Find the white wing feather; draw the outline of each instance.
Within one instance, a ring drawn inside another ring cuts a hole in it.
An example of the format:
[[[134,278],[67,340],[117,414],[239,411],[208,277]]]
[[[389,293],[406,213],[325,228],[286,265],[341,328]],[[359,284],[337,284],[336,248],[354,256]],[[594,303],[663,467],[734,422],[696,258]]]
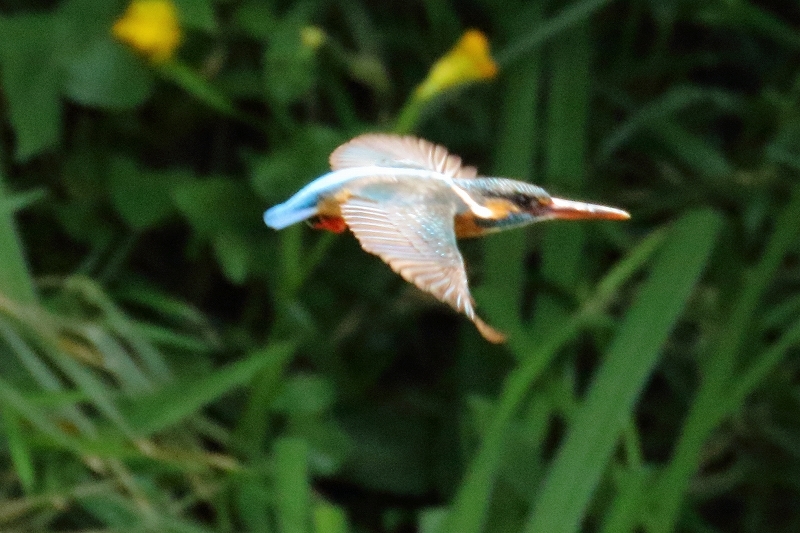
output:
[[[332,170],[347,168],[375,166],[398,168],[409,168],[431,170],[453,178],[474,178],[477,174],[475,167],[462,165],[461,158],[448,152],[445,147],[411,136],[403,136],[388,134],[371,133],[359,136],[338,147],[331,155],[329,160]]]
[[[352,198],[341,205],[342,215],[364,250],[380,257],[405,279],[468,317],[487,340],[497,343],[505,341],[505,336],[489,326],[476,315],[462,256],[458,250],[452,221],[455,214],[455,205],[451,202],[425,202],[394,204],[380,204],[360,198]]]

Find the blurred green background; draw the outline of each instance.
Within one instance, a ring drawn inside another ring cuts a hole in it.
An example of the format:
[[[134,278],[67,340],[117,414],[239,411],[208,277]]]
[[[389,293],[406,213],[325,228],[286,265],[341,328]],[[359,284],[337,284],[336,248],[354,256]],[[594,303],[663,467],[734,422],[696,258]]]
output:
[[[238,532],[315,533],[800,532],[800,179],[800,4],[776,0],[381,1],[175,0],[180,47],[151,58],[111,35],[128,3],[108,0],[3,1],[0,10],[0,532]],[[480,314],[511,337],[506,346],[488,345],[469,322],[410,286],[351,237],[313,231],[301,224],[278,233],[263,225],[261,213],[324,171],[332,148],[364,131],[409,131],[446,146],[485,173],[531,180],[554,194],[623,207],[633,214],[631,222],[546,223],[462,244]],[[413,91],[469,27],[486,33],[500,71],[495,78],[451,88],[422,103]]]

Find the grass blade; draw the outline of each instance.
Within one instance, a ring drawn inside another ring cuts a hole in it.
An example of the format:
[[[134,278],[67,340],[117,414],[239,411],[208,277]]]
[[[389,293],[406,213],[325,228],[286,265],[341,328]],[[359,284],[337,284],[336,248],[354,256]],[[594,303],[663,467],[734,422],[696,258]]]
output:
[[[800,320],[796,320],[793,324],[786,328],[778,340],[768,348],[760,353],[736,381],[736,385],[733,392],[727,399],[728,406],[726,412],[731,413],[742,404],[745,400],[783,359],[790,349],[800,345]]]
[[[591,52],[588,27],[582,25],[571,29],[551,45],[550,58],[553,68],[547,111],[546,176],[546,186],[555,194],[575,194],[584,190],[587,179],[586,171],[587,149],[587,125],[589,111]],[[542,260],[540,275],[555,286],[568,292],[573,288],[580,286],[586,270],[585,261],[586,225],[577,223],[556,223],[546,225],[542,247]],[[540,297],[530,329],[534,338],[540,338],[550,333],[566,320],[567,314],[563,301],[546,292]]]
[[[766,246],[759,262],[746,279],[723,330],[717,347],[707,359],[704,375],[691,410],[688,415],[672,458],[661,480],[658,511],[653,522],[658,525],[653,531],[663,532],[672,531],[678,519],[681,505],[689,480],[698,467],[703,446],[710,433],[716,428],[732,405],[727,399],[732,388],[742,394],[738,377],[734,375],[738,357],[758,317],[758,305],[762,296],[771,283],[786,254],[795,248],[797,238],[800,233],[800,189],[796,189],[790,202],[776,221],[775,230]],[[764,357],[774,359],[776,354],[768,352]],[[778,342],[785,342],[793,339],[785,337]],[[747,378],[752,380],[753,375],[746,373]]]
[[[574,422],[554,461],[531,511],[525,530],[529,533],[543,531],[550,533],[578,531],[582,517],[624,427],[629,419],[636,400],[656,363],[664,342],[677,321],[711,254],[722,222],[720,216],[710,211],[696,211],[685,215],[676,223],[636,301],[627,314]]]
[[[535,181],[535,168],[534,164],[539,146],[539,137],[537,129],[541,96],[541,53],[530,53],[525,62],[505,73],[506,83],[504,88],[503,117],[500,124],[494,167],[494,175],[508,176]],[[524,231],[508,231],[492,236],[484,241],[484,262],[486,282],[476,293],[487,297],[479,297],[478,301],[484,301],[488,316],[509,334],[511,338],[517,339],[524,335],[520,313],[522,303],[526,248],[526,236]],[[535,4],[523,18],[527,21],[542,19],[543,4]]]
[[[278,516],[279,532],[284,533],[310,533],[311,518],[309,468],[308,462],[309,454],[308,444],[303,440],[296,438],[283,438],[275,443],[274,453],[276,476],[275,480],[277,501],[276,510]]]
[[[8,194],[6,188],[5,166],[6,154],[4,148],[0,148],[0,257],[4,258],[0,267],[0,293],[4,294],[10,298],[21,303],[34,303],[37,299],[33,283],[23,251],[21,242],[15,225],[12,199]]]
[[[613,0],[584,0],[573,4],[566,8],[557,15],[542,23],[540,27],[504,50],[497,54],[497,60],[501,67],[506,67],[521,59],[528,53],[560,33],[571,27],[583,21]]]
[[[273,356],[270,364],[264,367],[255,377],[248,393],[249,397],[234,434],[238,448],[251,457],[257,457],[263,455],[263,449],[269,430],[269,419],[265,415],[277,395],[284,378],[285,371],[294,353],[294,344],[281,344],[277,346],[289,346]]]
[[[347,533],[349,530],[347,516],[344,510],[340,507],[322,500],[315,502],[314,511],[314,533]]]
[[[49,416],[30,401],[24,394],[19,391],[10,383],[0,377],[0,401],[6,411],[12,411],[19,417],[23,419],[36,429],[44,434],[62,447],[66,449],[78,451],[79,449],[75,439],[69,437],[53,422]]]
[[[0,416],[3,422],[4,434],[6,442],[15,471],[26,494],[30,494],[33,492],[35,480],[35,468],[30,447],[21,425],[19,418],[12,410],[3,407]]]
[[[248,357],[227,366],[201,379],[193,379],[185,381],[178,381],[152,395],[144,397],[129,406],[128,415],[131,425],[143,434],[151,434],[190,416],[218,397],[251,380],[255,374],[266,367],[283,366],[284,362],[293,353],[294,347],[291,343],[272,344],[264,349],[255,351]]]
[[[457,533],[476,533],[480,531],[488,508],[493,482],[503,449],[503,444],[513,418],[536,381],[555,355],[607,306],[625,283],[644,266],[663,242],[663,233],[656,232],[635,246],[606,276],[598,285],[596,293],[572,319],[559,332],[538,345],[535,352],[508,376],[500,396],[489,427],[477,455],[473,459],[453,505],[446,519],[443,531]]]

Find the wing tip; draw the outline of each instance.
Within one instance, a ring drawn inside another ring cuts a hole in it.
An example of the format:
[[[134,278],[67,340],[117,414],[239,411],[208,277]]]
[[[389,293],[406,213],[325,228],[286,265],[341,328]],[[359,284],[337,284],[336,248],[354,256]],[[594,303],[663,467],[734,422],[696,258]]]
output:
[[[473,320],[473,322],[483,338],[493,344],[504,344],[507,340],[507,335],[490,326],[481,319],[476,316]]]

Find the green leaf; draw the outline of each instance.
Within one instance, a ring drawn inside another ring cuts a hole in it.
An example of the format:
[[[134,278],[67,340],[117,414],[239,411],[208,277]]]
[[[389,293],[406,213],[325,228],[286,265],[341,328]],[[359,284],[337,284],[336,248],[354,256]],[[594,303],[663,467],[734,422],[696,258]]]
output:
[[[53,18],[48,15],[22,15],[9,18],[0,18],[0,62],[3,91],[8,103],[10,120],[16,136],[16,160],[24,161],[57,145],[60,139],[61,127],[61,114],[60,91],[63,75],[55,56],[55,47]]]
[[[604,160],[610,157],[643,129],[651,129],[658,132],[662,122],[673,118],[679,113],[693,107],[699,107],[711,108],[719,113],[732,112],[742,107],[742,100],[738,98],[731,92],[688,85],[673,87],[657,98],[651,100],[634,112],[604,140],[599,150],[599,157]]]
[[[262,476],[250,474],[239,476],[240,482],[235,484],[233,488],[236,492],[234,501],[239,518],[245,527],[243,531],[270,533],[274,531],[271,521],[265,520],[264,516],[269,516],[273,509],[272,504],[272,488]]]
[[[618,492],[608,513],[606,514],[601,533],[613,533],[636,530],[640,510],[644,501],[648,495],[648,483],[652,482],[650,471],[644,468],[631,471],[624,471],[617,473],[616,477],[618,481]]]
[[[213,4],[211,0],[175,0],[175,4],[178,12],[178,16],[181,26],[205,31],[211,33],[216,32],[218,27]]]
[[[210,236],[226,231],[248,228],[261,228],[263,206],[245,185],[226,178],[210,178],[200,181],[177,184],[172,193],[174,201],[180,211],[200,234]]]
[[[297,375],[290,378],[285,384],[280,394],[275,400],[274,407],[277,411],[289,414],[320,414],[331,408],[335,399],[335,394],[331,382],[319,376],[309,375]]]
[[[532,31],[527,33],[519,40],[497,53],[497,61],[502,67],[506,67],[524,58],[526,54],[540,46],[545,42],[557,35],[589,18],[592,14],[611,2],[611,0],[584,0],[571,3],[557,14],[542,23]]]
[[[309,533],[311,528],[311,517],[309,467],[308,463],[309,449],[307,444],[304,440],[296,438],[281,438],[274,445],[276,508],[278,525],[280,533]]]
[[[552,41],[550,53],[554,66],[550,79],[544,154],[546,186],[562,194],[584,190],[588,179],[586,168],[588,157],[589,132],[587,126],[591,112],[589,107],[592,84],[590,73],[593,66],[589,27],[584,22]],[[585,278],[588,224],[570,223],[560,224],[556,222],[543,228],[540,275],[556,287],[567,292],[580,285],[581,280]],[[563,300],[550,293],[544,293],[538,299],[529,335],[535,339],[549,334],[552,328],[565,321],[567,310]]]
[[[262,198],[276,202],[283,201],[300,187],[328,170],[327,159],[332,150],[345,140],[342,133],[326,126],[311,124],[287,140],[277,149],[263,156],[253,159],[250,165],[251,181],[253,187]]]
[[[251,252],[249,243],[245,237],[239,233],[231,232],[223,232],[218,234],[212,239],[215,255],[228,279],[237,284],[241,284],[245,282],[247,277],[251,260]]]
[[[38,298],[33,279],[29,269],[15,219],[15,211],[19,205],[19,196],[10,195],[6,194],[6,182],[4,158],[0,157],[0,255],[3,259],[3,264],[0,270],[0,293],[5,295],[21,303],[29,304],[35,302]],[[0,155],[4,155],[4,149],[0,147]]]
[[[744,277],[728,315],[722,324],[716,343],[703,361],[700,385],[682,427],[670,461],[660,476],[657,498],[658,507],[653,510],[654,524],[653,530],[662,533],[673,530],[679,518],[681,506],[691,477],[702,460],[702,450],[710,435],[728,414],[727,410],[738,407],[737,403],[745,400],[748,390],[741,387],[756,386],[755,379],[777,361],[793,343],[797,331],[789,327],[771,348],[760,354],[747,353],[752,341],[752,332],[761,312],[760,303],[774,282],[776,275],[787,256],[795,252],[800,232],[800,188],[795,187],[789,202],[775,219],[774,229],[767,239],[760,257]],[[755,357],[751,367],[741,376],[737,371],[745,352],[748,357]]]
[[[723,3],[711,2],[707,4],[698,4],[699,9],[695,16],[699,24],[714,26],[722,26],[724,31],[747,32],[775,42],[794,51],[800,50],[800,37],[795,26],[788,23],[775,14],[775,10],[767,10],[747,0],[730,0]]]
[[[94,246],[106,245],[112,238],[114,231],[109,225],[98,224],[97,208],[93,202],[78,199],[56,206],[55,212],[58,222],[63,231],[76,241]]]
[[[208,80],[203,77],[196,71],[181,63],[170,62],[160,66],[158,72],[166,79],[174,83],[198,100],[223,115],[239,119],[248,122],[248,118],[241,114],[227,95],[221,91]]]
[[[307,22],[304,17],[298,15],[284,21],[273,34],[264,54],[264,67],[265,87],[267,96],[271,101],[280,106],[288,105],[300,99],[310,90],[316,78],[315,51],[301,42],[301,29]]]
[[[47,195],[47,191],[42,188],[36,188],[24,192],[7,195],[4,197],[0,198],[0,211],[4,212],[15,213],[24,209],[40,201]]]
[[[0,398],[5,409],[13,411],[21,418],[25,419],[29,424],[66,449],[75,451],[79,449],[76,441],[71,436],[64,434],[54,422],[47,412],[36,405],[24,394],[0,376]]]
[[[16,159],[23,161],[58,145],[62,128],[61,98],[65,83],[78,102],[106,107],[123,107],[131,105],[131,100],[141,100],[146,83],[137,77],[133,67],[114,57],[98,43],[109,43],[108,32],[116,7],[114,2],[99,2],[92,0],[67,0],[51,13],[0,18],[0,62],[4,94],[8,100],[10,117],[16,136]],[[115,79],[127,71],[127,85]],[[123,90],[112,92],[120,86]]]
[[[143,230],[157,225],[170,215],[175,209],[172,194],[174,187],[190,180],[191,175],[187,170],[165,171],[157,172],[139,169],[133,160],[121,158],[116,158],[111,161],[109,172],[109,187],[112,202],[118,213],[133,229]]]
[[[290,343],[278,343],[253,352],[246,358],[214,371],[211,375],[200,378],[193,378],[174,382],[154,394],[138,398],[125,409],[129,422],[141,433],[152,434],[195,414],[206,405],[237,387],[242,386],[252,379],[254,375],[263,369],[278,366],[282,367],[286,359],[293,355],[294,345]]]
[[[262,221],[263,206],[246,185],[218,177],[206,180],[190,182],[177,186],[173,192],[175,203],[199,235],[211,243],[216,257],[229,279],[235,283],[243,282],[259,256],[258,248],[266,246],[265,241],[267,233]]]
[[[541,145],[538,124],[542,90],[542,58],[539,52],[528,53],[526,61],[506,74],[502,105],[502,118],[497,141],[494,168],[495,175],[516,177],[531,180],[536,178],[534,162]],[[524,295],[525,256],[527,252],[526,237],[524,231],[506,231],[487,239],[484,243],[486,280],[483,286],[474,291],[479,302],[485,302],[486,315],[492,318],[491,322],[498,325],[512,336],[522,335],[523,322],[519,312]],[[532,22],[542,19],[543,4],[532,4],[524,18]],[[482,299],[482,293],[494,293],[498,297]],[[509,32],[520,34],[520,28],[509,28]],[[479,355],[475,362],[476,368],[483,364]]]
[[[80,506],[102,524],[106,525],[115,529],[130,530],[141,523],[142,518],[135,508],[132,508],[128,501],[120,495],[110,491],[101,495],[93,495],[79,500]]]
[[[95,0],[65,0],[60,2],[57,9],[52,15],[57,18],[61,42],[60,50],[67,56],[76,50],[85,49],[101,38],[108,36],[114,21],[121,13],[121,2],[99,2]]]
[[[2,419],[6,444],[10,453],[12,462],[16,473],[25,492],[29,494],[33,492],[35,480],[35,468],[29,442],[28,441],[17,414],[11,409],[3,407],[0,413]]]
[[[57,366],[59,370],[71,380],[75,387],[85,394],[94,408],[105,416],[117,428],[129,438],[133,439],[138,436],[129,421],[120,410],[116,390],[100,375],[91,367],[86,366],[72,357],[49,346],[48,353],[52,362]]]
[[[315,533],[347,533],[349,530],[346,511],[340,507],[323,500],[314,502],[313,517]]]
[[[183,326],[200,329],[208,327],[207,320],[200,310],[179,297],[173,296],[154,283],[150,283],[140,278],[132,277],[125,280],[114,292],[114,300],[131,303],[140,308],[146,309],[158,316],[159,320],[163,320]]]
[[[238,3],[232,19],[238,29],[250,37],[262,41],[268,41],[274,32],[276,25],[276,19],[270,4],[259,0],[245,0]]]
[[[635,402],[657,362],[665,341],[679,318],[713,251],[722,222],[721,216],[709,211],[689,212],[676,222],[636,300],[626,315],[574,421],[553,463],[529,515],[525,530],[530,533],[544,531],[553,533],[577,531],[592,494],[606,468],[624,426],[631,417]]]
[[[39,390],[57,395],[56,391],[64,391],[66,387],[59,375],[51,369],[44,358],[28,344],[17,329],[4,319],[0,317],[0,335],[21,365],[31,377]],[[92,423],[86,415],[72,405],[65,405],[59,412],[59,416],[82,433],[92,434],[94,429]],[[77,394],[83,399],[87,399],[83,392]],[[72,400],[65,400],[63,404],[69,404]]]
[[[724,153],[715,146],[708,139],[690,131],[671,120],[662,120],[650,126],[651,134],[657,137],[664,148],[672,152],[681,162],[698,175],[713,178],[727,177],[733,173],[733,167]]]
[[[436,533],[441,530],[443,524],[447,516],[447,510],[440,507],[430,508],[421,511],[419,517],[419,529],[420,533]]]
[[[287,353],[283,359],[277,360],[272,364],[267,366],[254,377],[253,384],[249,390],[247,403],[239,418],[235,432],[236,446],[251,456],[261,456],[269,427],[269,418],[265,417],[265,413],[269,412],[281,388],[292,353]]]
[[[450,532],[475,533],[480,531],[485,520],[497,469],[503,456],[506,439],[510,432],[513,418],[528,395],[531,388],[560,350],[577,336],[590,320],[610,304],[623,285],[635,275],[650,259],[663,241],[663,232],[654,232],[635,246],[598,284],[592,297],[586,302],[578,313],[572,316],[568,323],[552,335],[535,345],[534,349],[506,379],[496,407],[493,411],[489,426],[483,433],[484,437],[478,452],[472,460],[445,523],[443,531]],[[527,344],[523,343],[524,349],[530,349]]]
[[[65,91],[66,95],[82,105],[90,106],[113,110],[130,109],[139,106],[149,98],[153,87],[153,76],[140,60],[120,44],[108,38],[98,40],[68,64]]]

